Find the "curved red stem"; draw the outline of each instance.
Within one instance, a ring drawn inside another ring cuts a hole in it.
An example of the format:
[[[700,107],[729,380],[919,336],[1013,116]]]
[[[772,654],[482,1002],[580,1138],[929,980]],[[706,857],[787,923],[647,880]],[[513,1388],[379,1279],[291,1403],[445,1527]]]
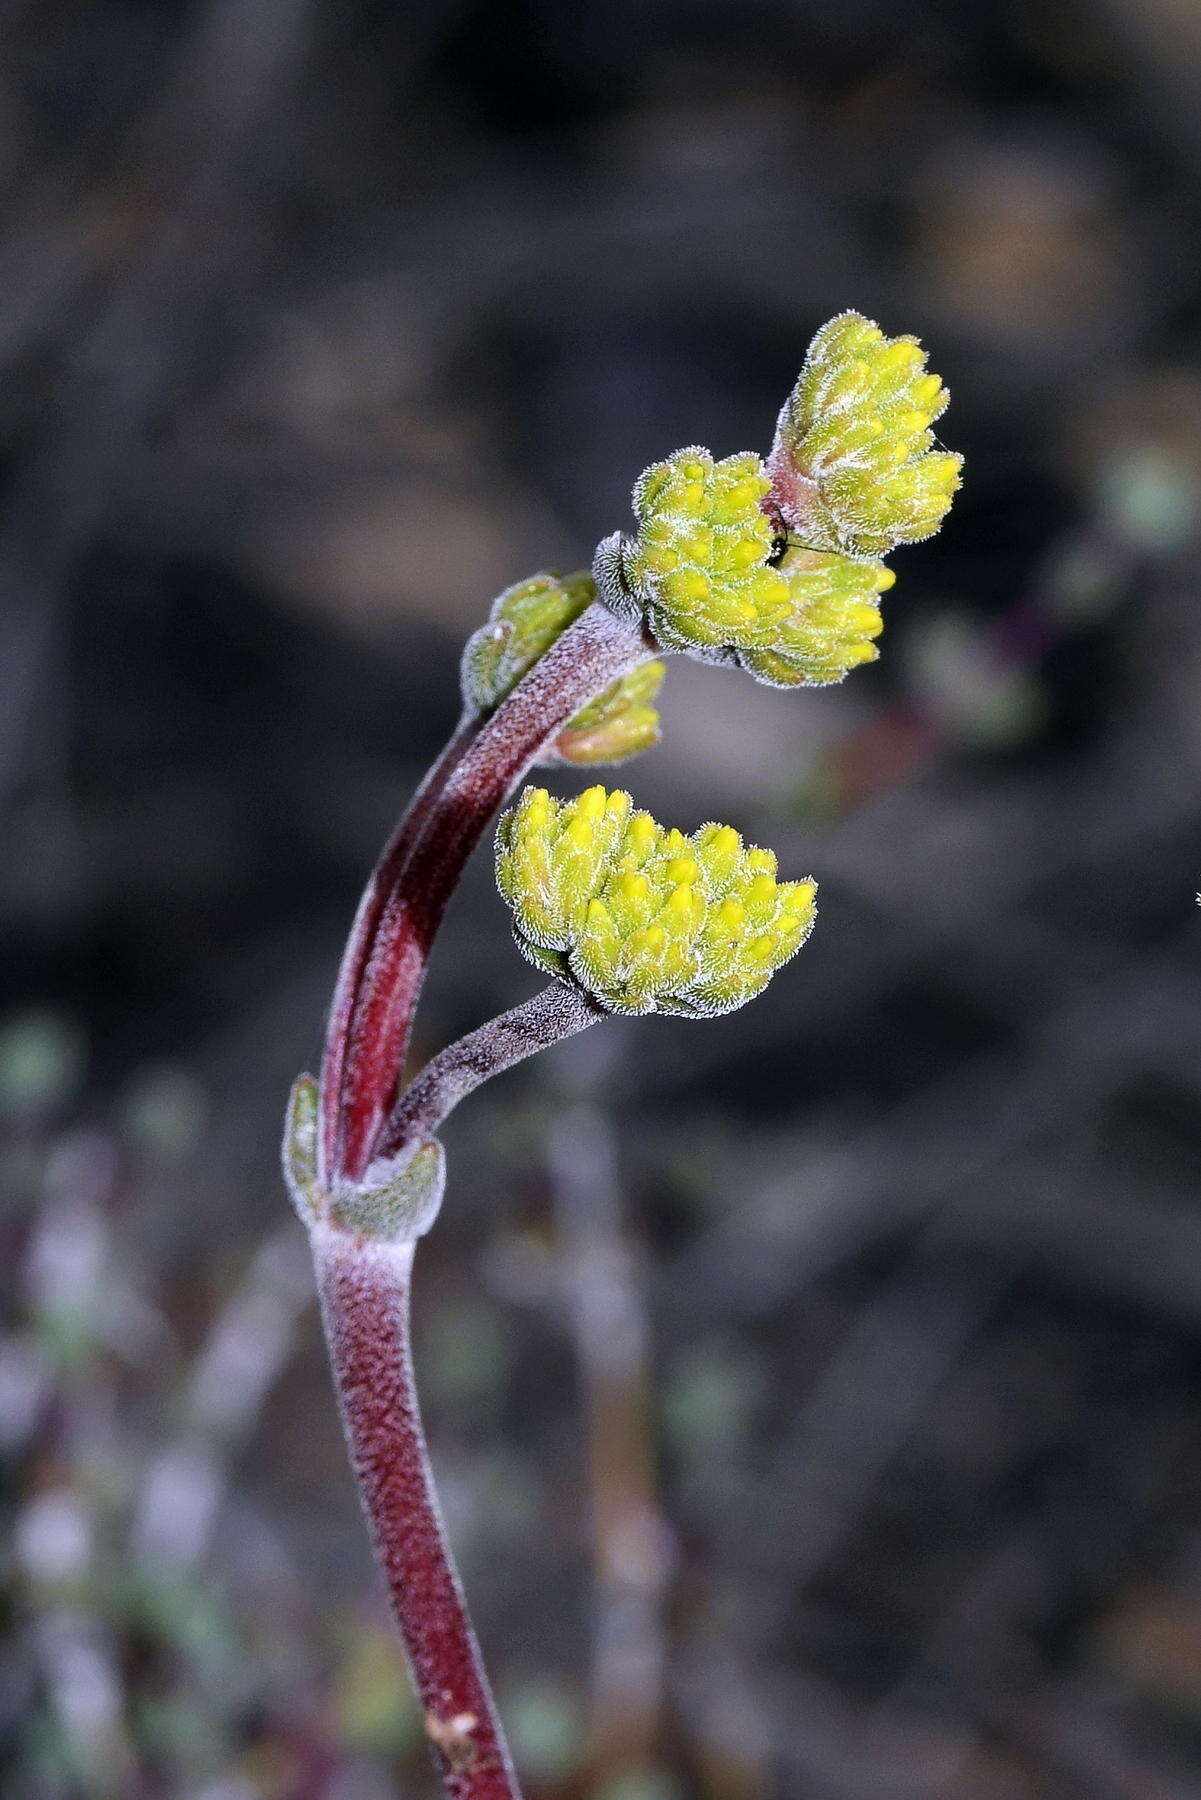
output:
[[[656,648],[640,629],[622,622],[595,601],[545,654],[487,722],[473,731],[463,726],[427,780],[372,877],[355,922],[331,1016],[321,1083],[323,1178],[327,1183],[359,1180],[376,1153],[392,1105],[431,948],[447,904],[469,858],[498,808],[571,716],[617,678],[653,656]]]
[[[483,726],[481,718],[466,713],[421,784],[378,861],[360,901],[343,954],[328,1020],[322,1072],[319,1144],[321,1178],[327,1184],[333,1179],[337,1162],[339,1113],[352,1012],[387,899],[398,883],[415,842],[456,766]]]

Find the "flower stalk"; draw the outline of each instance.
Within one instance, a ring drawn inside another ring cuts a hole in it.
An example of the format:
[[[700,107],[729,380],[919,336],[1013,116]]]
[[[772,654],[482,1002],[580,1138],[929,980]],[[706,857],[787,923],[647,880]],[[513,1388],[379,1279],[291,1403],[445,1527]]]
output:
[[[481,1027],[434,1057],[406,1090],[389,1119],[380,1141],[380,1159],[401,1159],[432,1137],[453,1108],[484,1081],[608,1016],[607,1010],[588,994],[555,981],[527,1001]]]
[[[598,546],[591,575],[541,573],[504,591],[466,647],[462,663],[463,716],[383,852],[356,912],[330,1011],[319,1083],[303,1075],[293,1089],[284,1144],[284,1176],[311,1243],[328,1346],[352,1466],[419,1694],[434,1760],[450,1800],[521,1800],[440,1515],[417,1399],[408,1329],[415,1244],[438,1216],[446,1162],[437,1132],[454,1106],[482,1082],[613,1013],[708,1018],[747,1004],[802,947],[814,922],[814,882],[778,880],[775,855],[713,821],[688,834],[660,826],[625,793],[594,786],[568,803],[532,788],[500,823],[496,875],[520,951],[552,981],[540,993],[443,1050],[399,1093],[424,972],[449,899],[484,831],[532,766],[623,761],[658,742],[657,694],[665,649],[744,670],[769,686],[822,687],[875,657],[882,595],[894,582],[882,556],[937,529],[959,479],[961,459],[936,447],[931,428],[947,398],[914,339],[891,340],[858,314],[843,314],[818,333],[767,463],[750,451],[719,461],[695,445],[646,470],[634,490],[637,537],[616,533]]]

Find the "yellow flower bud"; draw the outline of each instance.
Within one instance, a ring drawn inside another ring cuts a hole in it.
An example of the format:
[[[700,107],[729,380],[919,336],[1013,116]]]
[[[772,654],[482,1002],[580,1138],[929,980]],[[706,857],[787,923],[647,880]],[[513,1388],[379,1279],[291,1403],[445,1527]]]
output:
[[[745,845],[732,828],[708,824],[690,836],[661,827],[645,813],[631,813],[629,796],[595,789],[568,803],[529,789],[499,823],[497,838],[497,885],[513,911],[515,938],[523,953],[539,967],[587,992],[609,1011],[701,1017],[733,1010],[761,991],[773,973],[799,949],[813,926],[815,885],[811,882],[779,882],[773,853]]]
[[[773,482],[771,499],[793,539],[812,548],[861,556],[885,555],[898,545],[927,537],[938,529],[961,479],[962,457],[935,448],[931,428],[950,399],[938,376],[924,371],[925,353],[915,338],[887,339],[877,326],[853,311],[830,320],[814,337],[797,385],[781,413],[769,466]]]
[[[761,505],[769,484],[761,459],[747,452],[716,463],[709,452],[693,445],[646,471],[635,487],[633,505],[641,527],[637,541],[622,546],[624,582],[645,602],[647,620],[656,639],[666,648],[692,652],[717,651],[724,658],[728,644],[764,622],[766,609],[780,598],[779,584],[766,565],[773,549],[773,528]]]
[[[878,655],[873,641],[884,627],[877,597],[893,583],[893,573],[878,562],[853,559],[840,554],[796,548],[787,550],[778,567],[789,591],[789,610],[777,628],[773,644],[769,648],[749,647],[738,651],[739,664],[768,684],[786,687],[823,685],[841,681],[851,668]]]

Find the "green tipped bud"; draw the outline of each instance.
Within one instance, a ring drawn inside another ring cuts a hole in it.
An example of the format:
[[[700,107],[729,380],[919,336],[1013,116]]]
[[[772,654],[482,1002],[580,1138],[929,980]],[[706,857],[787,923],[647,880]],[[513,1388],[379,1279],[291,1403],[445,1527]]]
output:
[[[461,662],[461,685],[465,704],[480,714],[489,715],[509,694],[529,670],[595,597],[595,586],[589,573],[582,571],[565,578],[546,571],[507,588],[492,605],[488,622],[469,638]]]
[[[554,742],[554,756],[542,759],[585,767],[623,762],[651,748],[661,740],[661,721],[653,703],[667,670],[661,660],[643,664],[614,683],[573,718]]]
[[[879,557],[901,544],[919,541],[937,531],[960,484],[963,457],[936,448],[932,427],[950,400],[938,376],[925,370],[926,354],[912,335],[888,339],[876,324],[853,311],[830,320],[812,340],[800,378],[781,413],[768,466],[772,479],[770,503],[793,538],[811,548]]]
[[[466,643],[461,666],[461,684],[465,705],[484,717],[493,712],[559,637],[596,597],[596,583],[587,571],[564,578],[547,571],[506,589],[493,604],[488,621]],[[659,714],[651,704],[663,680],[664,666],[657,662],[644,665],[614,683],[570,720],[543,761],[547,766],[564,762],[587,766],[625,761],[660,742]]]
[[[778,882],[773,853],[744,845],[732,828],[708,824],[690,836],[661,827],[645,812],[634,812],[628,795],[595,787],[570,802],[559,802],[541,789],[529,789],[500,822],[497,835],[497,874],[499,889],[513,911],[516,942],[534,964],[586,992],[611,1012],[702,1017],[728,1012],[754,997],[806,940],[815,916],[813,881]]]

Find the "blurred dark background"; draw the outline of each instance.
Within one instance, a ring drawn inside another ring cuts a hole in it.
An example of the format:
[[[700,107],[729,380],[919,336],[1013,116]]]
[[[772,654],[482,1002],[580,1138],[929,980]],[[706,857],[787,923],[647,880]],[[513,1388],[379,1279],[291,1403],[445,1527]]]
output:
[[[457,649],[501,586],[546,565],[574,568],[626,516],[641,466],[683,443],[762,449],[812,330],[846,305],[924,338],[954,397],[942,431],[968,457],[964,490],[941,537],[899,556],[881,662],[828,693],[784,695],[675,658],[664,692],[665,743],[628,773],[640,801],[688,829],[716,813],[820,879],[823,914],[811,946],[756,1005],[718,1024],[616,1023],[496,1083],[447,1128],[452,1190],[418,1263],[417,1339],[435,1459],[475,1614],[531,1800],[1180,1800],[1201,1790],[1201,878],[1201,645],[1196,604],[1201,498],[1201,11],[1180,0],[1074,0],[455,4],[453,0],[7,0],[0,12],[0,779],[3,783],[3,1253],[11,1296],[0,1341],[0,1429],[9,1471],[0,1721],[12,1800],[373,1800],[435,1791],[346,1470],[305,1261],[274,1162],[287,1081],[317,1059],[324,1008],[359,887],[407,792],[455,719]],[[454,907],[420,1020],[419,1055],[532,990],[481,856]]]

